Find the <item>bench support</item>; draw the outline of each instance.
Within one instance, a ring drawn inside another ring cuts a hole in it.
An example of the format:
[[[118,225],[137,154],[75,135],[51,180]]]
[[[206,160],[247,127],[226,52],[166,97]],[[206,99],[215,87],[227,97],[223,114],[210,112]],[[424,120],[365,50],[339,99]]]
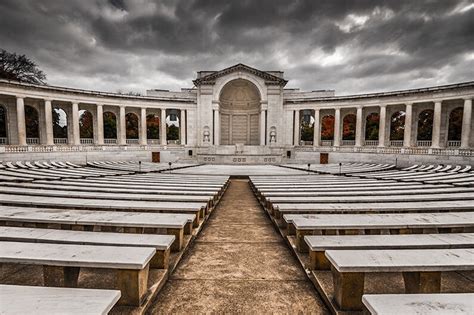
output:
[[[327,259],[324,251],[310,251],[309,254],[310,259],[309,266],[308,266],[310,270],[330,270],[331,265],[329,261]]]
[[[340,309],[346,311],[357,311],[363,309],[362,298],[364,290],[364,279],[365,281],[364,273],[351,272],[345,273],[341,273],[337,271],[333,266],[332,269],[334,289],[334,297],[337,304]]]
[[[184,240],[184,229],[182,228],[176,229],[172,228],[168,228],[167,230],[167,234],[170,235],[174,235],[175,237],[175,239],[172,245],[171,246],[171,250],[175,252],[177,252],[181,250],[183,246]]]
[[[157,250],[150,263],[150,267],[152,268],[161,269],[168,269],[169,263],[170,250],[169,248],[165,250]]]
[[[412,293],[440,293],[441,285],[441,272],[403,272],[403,275],[405,287],[405,292],[409,294]]]
[[[304,239],[304,236],[309,235],[313,235],[313,231],[311,230],[296,230],[296,246],[298,251],[302,253],[305,253],[309,251],[309,248]]]
[[[45,286],[60,287],[64,286],[65,287],[77,287],[80,270],[80,267],[70,267],[48,266],[43,266],[43,280]]]
[[[149,270],[149,263],[144,269],[138,270],[118,270],[117,275],[117,287],[121,292],[121,297],[118,303],[119,305],[140,306],[147,293],[147,286]]]

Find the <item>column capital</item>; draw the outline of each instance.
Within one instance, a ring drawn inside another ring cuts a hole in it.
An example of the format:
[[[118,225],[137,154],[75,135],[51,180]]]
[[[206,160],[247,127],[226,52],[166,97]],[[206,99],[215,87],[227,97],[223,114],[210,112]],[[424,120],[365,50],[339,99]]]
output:
[[[472,101],[472,100],[474,97],[474,96],[470,96],[472,97],[464,97],[463,100],[466,101]]]
[[[18,94],[14,96],[18,99],[22,99],[26,98],[26,95],[22,94]]]
[[[385,108],[389,105],[387,104],[379,104],[378,106],[381,108]]]
[[[357,109],[363,109],[364,105],[358,105],[354,107]]]
[[[407,106],[411,106],[415,103],[411,102],[405,102],[405,105]]]
[[[52,102],[53,100],[54,99],[47,97],[49,98],[43,98],[43,101],[48,102]]]

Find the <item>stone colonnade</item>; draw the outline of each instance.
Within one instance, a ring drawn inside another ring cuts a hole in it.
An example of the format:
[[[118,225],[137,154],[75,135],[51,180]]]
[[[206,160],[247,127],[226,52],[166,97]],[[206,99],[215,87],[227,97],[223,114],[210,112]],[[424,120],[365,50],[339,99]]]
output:
[[[133,143],[127,143],[126,132],[126,124],[127,106],[119,105],[115,106],[100,104],[94,104],[96,110],[94,114],[94,145],[104,145],[104,123],[103,118],[104,110],[104,106],[111,107],[118,107],[117,128],[117,145],[135,144]],[[187,133],[186,123],[187,109],[171,108],[159,108],[160,113],[160,131],[159,144],[164,146],[168,144],[167,135],[167,124],[166,120],[167,116],[166,110],[170,109],[178,109],[180,113],[179,121],[180,141],[182,145],[186,144]],[[27,142],[26,130],[25,103],[26,96],[20,95],[16,95],[16,111],[17,143],[13,143],[21,146],[32,144]],[[53,129],[53,119],[52,115],[53,107],[52,103],[54,99],[43,99],[44,105],[41,115],[44,115],[44,135],[43,144],[48,145],[55,145]],[[81,145],[80,130],[80,102],[71,101],[71,120],[72,138],[70,142],[71,145]],[[151,109],[154,113],[157,109],[156,107],[139,107],[139,136],[137,144],[144,145],[148,145],[147,132],[147,109]],[[10,114],[7,119],[13,119]],[[136,109],[136,107],[130,107],[130,109]]]
[[[338,147],[344,145],[342,139],[343,123],[342,110],[355,110],[356,121],[355,140],[353,145],[357,147],[368,145],[364,139],[364,109],[374,108],[374,105],[366,106],[359,105],[352,108],[335,106],[332,110],[325,108],[312,108],[314,111],[314,137],[311,145],[317,147],[327,145],[326,141],[321,141],[321,128],[322,112],[330,110],[334,116],[334,140],[329,144]],[[443,101],[435,101],[433,104],[433,116],[432,137],[431,141],[426,141],[431,148],[441,148],[449,146],[446,142],[442,140],[442,133],[447,140],[447,134],[448,124],[443,124],[443,116],[445,121],[450,118],[447,109],[443,111]],[[397,108],[405,112],[404,136],[402,141],[395,146],[412,147],[417,146],[417,143],[413,136],[417,127],[414,112],[415,103],[407,103],[403,104],[396,104]],[[460,144],[455,146],[464,149],[469,148],[472,140],[472,98],[464,98],[462,108],[462,129]],[[390,140],[390,123],[391,116],[387,116],[387,111],[390,106],[396,106],[389,104],[382,104],[377,106],[379,117],[379,126],[377,146],[382,147],[393,146]],[[293,139],[293,145],[300,145],[300,111],[307,108],[294,110],[293,115],[294,130]]]

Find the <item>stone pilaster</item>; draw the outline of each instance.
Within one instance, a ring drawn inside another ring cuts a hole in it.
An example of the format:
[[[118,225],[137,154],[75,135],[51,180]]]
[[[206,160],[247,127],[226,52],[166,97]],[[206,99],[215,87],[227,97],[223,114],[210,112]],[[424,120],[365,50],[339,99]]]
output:
[[[79,115],[79,107],[77,102],[73,102],[72,105],[72,129],[73,133],[72,142],[73,145],[80,145],[80,134]]]
[[[300,112],[299,110],[295,110],[294,113],[294,139],[293,141],[295,146],[298,146],[300,143]]]
[[[414,106],[410,103],[408,103],[407,105],[406,103],[405,116],[405,122],[404,137],[404,141],[403,143],[404,147],[410,147],[412,146],[412,142],[411,137],[412,139],[412,117],[413,111],[412,106]]]
[[[355,142],[355,146],[360,147],[362,146],[363,134],[363,119],[362,121],[363,108],[364,107],[360,106],[358,108],[357,106],[356,119],[356,129]]]
[[[337,147],[341,145],[341,113],[340,108],[336,108],[335,111],[334,133],[334,141],[333,146],[335,146]]]
[[[126,145],[126,121],[125,106],[120,106],[119,113],[119,134],[118,138],[119,140],[118,144],[121,145]]]
[[[161,145],[167,145],[166,124],[166,109],[161,109],[161,113],[160,128],[160,141]]]
[[[18,138],[18,144],[21,145],[26,145],[26,128],[25,113],[24,98],[20,96],[16,96],[16,110],[17,116]]]
[[[378,144],[379,147],[385,147],[386,133],[386,105],[380,105],[379,124]]]
[[[461,148],[464,149],[469,148],[471,134],[472,114],[472,99],[465,99],[464,101],[463,114],[462,129],[461,142]]]
[[[51,100],[49,99],[45,99],[44,102],[45,125],[46,134],[46,145],[54,145],[53,120],[52,122],[52,107]]]
[[[263,146],[265,145],[266,133],[266,127],[265,129],[266,121],[266,110],[264,109],[263,108],[260,112],[260,145]]]
[[[141,145],[146,145],[147,143],[147,131],[146,112],[146,108],[141,108],[140,115],[140,124],[139,143]]]
[[[103,145],[104,143],[104,131],[103,112],[103,105],[99,104],[98,104],[96,108],[97,129],[96,140],[96,144],[99,145]]]
[[[186,111],[183,109],[181,109],[180,112],[180,143],[181,145],[185,145],[186,143]]]
[[[437,101],[434,105],[433,129],[432,136],[432,143],[431,147],[434,148],[440,148],[440,143],[441,123],[441,117],[442,105],[441,101]]]
[[[213,111],[214,119],[214,145],[220,145],[220,119],[219,106],[215,106]]]
[[[314,119],[315,119],[314,125],[313,142],[313,146],[317,146],[316,147],[320,146],[320,123],[320,110],[318,109],[315,110],[315,115]]]

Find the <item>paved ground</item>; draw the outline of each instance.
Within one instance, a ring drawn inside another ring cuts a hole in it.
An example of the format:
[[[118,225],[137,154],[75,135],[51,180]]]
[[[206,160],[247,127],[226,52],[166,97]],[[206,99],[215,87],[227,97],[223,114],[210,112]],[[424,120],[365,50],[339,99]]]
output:
[[[267,313],[280,314],[285,313],[326,314],[327,310],[323,303],[281,237],[273,228],[270,221],[260,207],[246,180],[232,180],[231,184],[209,221],[160,294],[150,310],[150,314],[229,313]]]

